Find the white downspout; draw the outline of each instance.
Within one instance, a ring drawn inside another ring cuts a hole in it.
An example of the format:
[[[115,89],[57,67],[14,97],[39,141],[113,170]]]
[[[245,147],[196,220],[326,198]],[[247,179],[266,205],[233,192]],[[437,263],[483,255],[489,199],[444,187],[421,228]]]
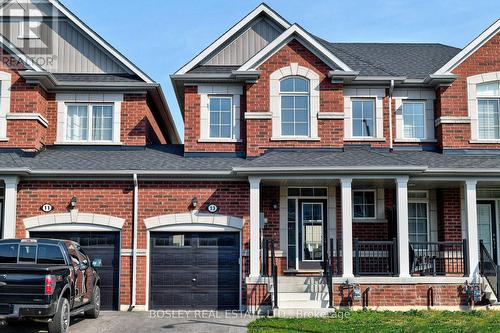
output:
[[[394,80],[390,80],[389,99],[389,117],[390,143],[390,149],[392,152],[393,148],[393,133],[392,114],[392,98],[394,87]]]
[[[129,310],[131,312],[136,305],[136,297],[137,263],[137,248],[138,238],[137,240],[138,234],[138,179],[137,174],[133,174],[134,189],[133,192],[133,245],[132,254],[133,258],[132,267],[132,303]]]

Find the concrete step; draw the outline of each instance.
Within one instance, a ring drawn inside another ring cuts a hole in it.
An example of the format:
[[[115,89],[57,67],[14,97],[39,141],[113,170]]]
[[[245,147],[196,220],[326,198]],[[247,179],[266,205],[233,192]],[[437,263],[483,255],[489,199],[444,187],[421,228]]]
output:
[[[325,282],[325,278],[321,276],[279,276],[278,279],[278,284],[309,284],[307,285],[316,284],[324,284]]]
[[[278,302],[285,301],[312,301],[319,300],[324,301],[324,300],[328,301],[328,293],[311,293],[301,292],[297,293],[293,292],[279,292],[278,295]]]
[[[302,284],[288,283],[284,283],[280,284],[278,281],[278,291],[279,293],[284,292],[299,293],[304,292],[326,292],[328,291],[327,286],[326,284]],[[274,287],[271,283],[268,288],[269,292],[273,292],[274,291]]]
[[[281,309],[320,309],[327,308],[328,306],[328,299],[324,300],[283,300],[278,298],[278,308]]]
[[[307,317],[318,317],[327,316],[335,312],[335,310],[330,308],[311,309],[299,308],[289,308],[285,309],[283,308],[273,309],[273,317],[298,317],[302,318]]]

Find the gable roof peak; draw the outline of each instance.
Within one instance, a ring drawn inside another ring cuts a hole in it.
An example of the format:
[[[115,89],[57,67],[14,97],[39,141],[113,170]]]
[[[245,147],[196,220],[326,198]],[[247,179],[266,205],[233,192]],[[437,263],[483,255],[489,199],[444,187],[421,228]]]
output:
[[[291,26],[291,24],[264,2],[260,4],[248,14],[239,21],[201,52],[177,71],[174,75],[180,75],[185,74],[194,68],[225,43],[231,38],[259,16],[263,14],[270,18],[276,24],[286,30]]]

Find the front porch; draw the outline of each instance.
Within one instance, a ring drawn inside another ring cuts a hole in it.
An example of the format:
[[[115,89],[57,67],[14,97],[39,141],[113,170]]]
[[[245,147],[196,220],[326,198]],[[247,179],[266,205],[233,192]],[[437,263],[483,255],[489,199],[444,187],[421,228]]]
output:
[[[426,285],[445,284],[462,287],[467,282],[480,282],[480,260],[479,241],[482,240],[484,249],[497,264],[497,220],[500,192],[495,187],[500,188],[500,180],[479,181],[468,179],[428,179],[405,176],[374,176],[361,175],[356,177],[307,177],[250,177],[250,205],[249,276],[246,283],[253,284],[263,276],[272,277],[274,263],[277,277],[286,283],[285,277],[320,277],[327,285],[340,287],[349,282],[367,287],[396,285],[400,288],[405,285]],[[311,297],[327,297],[325,293]],[[270,285],[278,283],[268,279]],[[315,287],[305,286],[306,291]]]

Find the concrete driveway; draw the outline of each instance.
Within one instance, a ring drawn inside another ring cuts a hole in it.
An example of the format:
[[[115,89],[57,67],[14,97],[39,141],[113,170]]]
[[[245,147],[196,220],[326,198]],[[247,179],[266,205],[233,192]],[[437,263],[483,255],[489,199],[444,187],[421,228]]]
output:
[[[196,333],[238,333],[247,332],[246,328],[247,324],[258,317],[245,314],[205,311],[173,311],[169,312],[159,313],[155,316],[151,316],[149,312],[102,312],[99,318],[94,320],[77,317],[73,319],[69,333],[126,333],[131,332],[138,333],[142,332],[155,333],[175,333],[179,332]],[[39,333],[46,332],[46,325],[34,323],[24,323],[13,326],[0,327],[0,332],[5,333]]]

